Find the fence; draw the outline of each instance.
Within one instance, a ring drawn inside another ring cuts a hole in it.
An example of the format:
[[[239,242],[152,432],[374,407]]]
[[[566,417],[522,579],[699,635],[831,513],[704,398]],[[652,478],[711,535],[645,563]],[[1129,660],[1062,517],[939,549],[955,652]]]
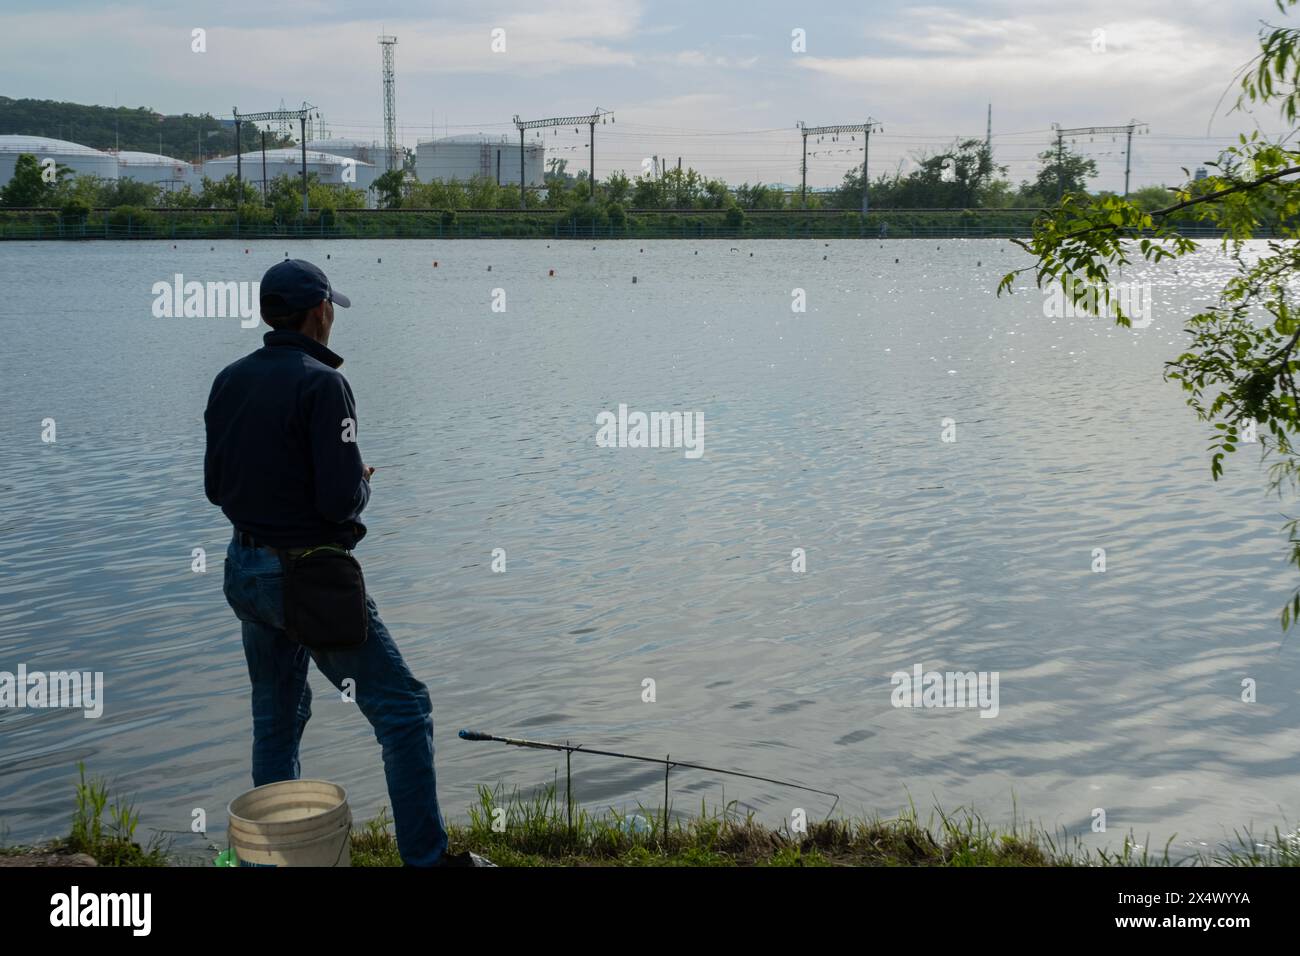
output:
[[[0,211],[0,240],[180,240],[302,238],[331,239],[494,239],[522,238],[569,239],[813,239],[1016,238],[1030,235],[1033,213],[990,210],[884,210],[866,214],[832,211],[812,215],[804,211],[754,213],[737,222],[721,213],[632,211],[621,224],[604,218],[531,211],[487,210],[434,211],[388,210],[347,210],[319,215],[312,221],[242,223],[231,210],[148,210],[137,214],[103,211],[82,222],[65,222],[52,210]],[[1208,238],[1222,235],[1222,231],[1190,223],[1179,229],[1186,236]],[[1271,231],[1259,235],[1263,239],[1276,235]]]

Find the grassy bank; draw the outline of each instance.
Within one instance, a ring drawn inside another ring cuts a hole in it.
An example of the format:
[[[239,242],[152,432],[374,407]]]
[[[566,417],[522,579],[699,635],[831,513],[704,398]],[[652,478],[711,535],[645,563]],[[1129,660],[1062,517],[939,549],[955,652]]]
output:
[[[923,817],[913,806],[895,818],[843,819],[807,823],[807,833],[766,827],[730,808],[713,812],[702,806],[695,817],[670,816],[666,830],[661,810],[643,809],[633,815],[610,811],[598,816],[575,810],[571,825],[566,807],[557,802],[553,786],[526,798],[480,787],[478,803],[469,809],[469,824],[449,826],[452,851],[472,850],[503,866],[929,866],[952,867],[1158,866],[1181,865],[1226,866],[1300,866],[1300,844],[1278,832],[1261,841],[1245,830],[1236,834],[1232,844],[1182,860],[1170,855],[1173,837],[1161,848],[1140,845],[1130,836],[1117,851],[1088,849],[1079,840],[1019,821],[1004,829],[990,825],[973,809],[949,813],[938,807]],[[352,834],[353,866],[401,866],[389,821],[383,815]]]
[[[1262,840],[1247,830],[1237,831],[1231,843],[1190,856],[1170,855],[1173,836],[1161,847],[1140,844],[1130,835],[1116,851],[1085,848],[1079,839],[1018,820],[1003,829],[989,824],[972,809],[947,812],[937,807],[924,817],[913,807],[894,818],[843,819],[807,823],[806,831],[766,827],[731,805],[720,811],[701,806],[697,815],[669,814],[666,826],[662,809],[643,808],[629,814],[611,810],[597,815],[561,804],[552,785],[527,796],[479,787],[478,802],[469,808],[468,823],[449,824],[451,851],[473,850],[501,866],[665,866],[669,867],[802,866],[1052,867],[1061,866],[1300,866],[1300,840],[1277,831]],[[0,847],[0,865],[64,866],[73,865],[136,866],[209,865],[216,854],[173,856],[170,843],[157,835],[142,844],[136,836],[140,820],[132,805],[120,797],[111,800],[103,779],[87,780],[82,767],[70,836],[38,847]],[[351,841],[353,867],[401,867],[391,820],[385,813],[353,830]]]
[[[136,836],[141,819],[132,801],[122,795],[111,798],[108,783],[100,777],[87,779],[84,764],[78,763],[79,779],[76,785],[76,804],[69,836],[37,847],[0,847],[0,862],[12,865],[87,865],[81,861],[93,860],[99,866],[167,866],[170,843],[158,834],[141,844]]]

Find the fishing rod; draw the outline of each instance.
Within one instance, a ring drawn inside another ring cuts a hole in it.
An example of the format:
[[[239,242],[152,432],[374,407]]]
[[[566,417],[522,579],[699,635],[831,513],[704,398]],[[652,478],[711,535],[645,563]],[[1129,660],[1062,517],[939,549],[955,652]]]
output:
[[[839,794],[795,783],[742,772],[692,763],[671,760],[670,755],[666,758],[660,758],[588,748],[583,745],[561,744],[510,737],[463,729],[457,734],[461,739],[472,741],[493,741],[519,747],[561,751],[566,753],[566,763],[575,752],[660,764],[665,766],[665,823],[667,815],[667,802],[668,772],[675,767],[693,769],[745,778],[833,797],[834,801],[827,815],[828,819],[839,802]],[[570,800],[570,820],[572,810]]]

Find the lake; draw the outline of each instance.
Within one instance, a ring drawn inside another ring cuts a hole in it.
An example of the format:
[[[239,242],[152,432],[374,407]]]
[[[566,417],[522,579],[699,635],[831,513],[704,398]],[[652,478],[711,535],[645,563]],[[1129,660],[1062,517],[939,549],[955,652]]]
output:
[[[1006,240],[782,241],[287,241],[10,243],[0,246],[0,669],[103,671],[103,716],[66,709],[0,709],[0,830],[14,843],[67,834],[78,760],[136,799],[143,828],[178,832],[178,850],[203,848],[189,821],[202,807],[212,839],[223,843],[226,803],[251,785],[249,694],[237,623],[220,591],[229,524],[202,494],[203,408],[214,373],[261,342],[238,318],[155,318],[155,282],[253,281],[286,253],[317,262],[354,306],[338,312],[331,342],[356,393],[362,458],[377,469],[359,558],[384,619],[433,700],[440,793],[447,816],[463,820],[478,783],[528,790],[564,777],[564,755],[457,740],[460,727],[710,764],[839,792],[839,813],[892,815],[906,805],[978,808],[994,824],[1024,817],[1097,846],[1117,846],[1126,833],[1174,852],[1216,845],[1241,826],[1292,828],[1300,773],[1300,653],[1277,619],[1294,586],[1279,502],[1249,445],[1213,483],[1202,426],[1161,371],[1183,346],[1182,321],[1209,302],[1231,266],[1212,245],[1180,265],[1130,267],[1126,280],[1150,284],[1150,325],[1129,330],[1101,318],[1052,318],[1032,284],[997,298],[998,278],[1028,258]],[[358,820],[387,804],[379,749],[363,717],[313,670],[314,715],[304,737],[303,774],[344,784]],[[774,825],[800,807],[819,819],[829,799],[764,783],[678,769],[671,777],[677,811],[734,800]],[[660,805],[664,775],[655,765],[575,755],[574,791],[587,809]],[[997,675],[998,708],[894,707],[894,674],[915,670]],[[700,453],[598,441],[598,416],[620,409],[701,419]],[[1107,832],[1091,833],[1094,808],[1105,809]],[[1257,701],[1242,702],[1244,679],[1256,681]]]

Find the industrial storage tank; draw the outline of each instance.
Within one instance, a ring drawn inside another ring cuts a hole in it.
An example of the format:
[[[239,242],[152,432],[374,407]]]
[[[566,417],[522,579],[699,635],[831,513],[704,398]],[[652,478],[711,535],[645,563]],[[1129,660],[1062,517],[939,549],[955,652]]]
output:
[[[122,150],[116,153],[119,178],[148,183],[164,185],[169,188],[180,188],[194,181],[194,167],[190,163],[177,158],[155,153]]]
[[[375,165],[377,175],[388,171],[388,149],[376,141],[367,141],[341,137],[334,138],[310,140],[307,144],[308,150],[314,150],[350,158]],[[403,156],[400,146],[397,151],[397,168],[402,168]]]
[[[379,171],[374,164],[335,154],[308,149],[306,153],[306,164],[308,175],[315,174],[321,183],[341,185],[366,191],[374,181]],[[242,154],[242,178],[260,188],[263,180],[263,156],[265,156],[266,180],[271,181],[281,176],[296,180],[302,168],[302,151],[300,147],[287,147],[266,150],[265,155],[259,150]],[[233,155],[209,160],[202,167],[200,175],[218,181],[236,173],[237,159]]]
[[[40,163],[47,159],[53,159],[57,165],[69,167],[77,175],[93,175],[104,179],[113,180],[118,178],[118,163],[115,156],[83,145],[58,139],[20,134],[16,135],[0,135],[0,185],[7,184],[12,177],[19,155],[32,153]]]
[[[465,181],[476,178],[488,179],[500,185],[518,185],[520,177],[519,142],[507,135],[465,134],[416,143],[416,176],[420,182],[451,181]],[[526,140],[524,148],[524,180],[528,187],[544,187],[544,147],[541,143]]]

